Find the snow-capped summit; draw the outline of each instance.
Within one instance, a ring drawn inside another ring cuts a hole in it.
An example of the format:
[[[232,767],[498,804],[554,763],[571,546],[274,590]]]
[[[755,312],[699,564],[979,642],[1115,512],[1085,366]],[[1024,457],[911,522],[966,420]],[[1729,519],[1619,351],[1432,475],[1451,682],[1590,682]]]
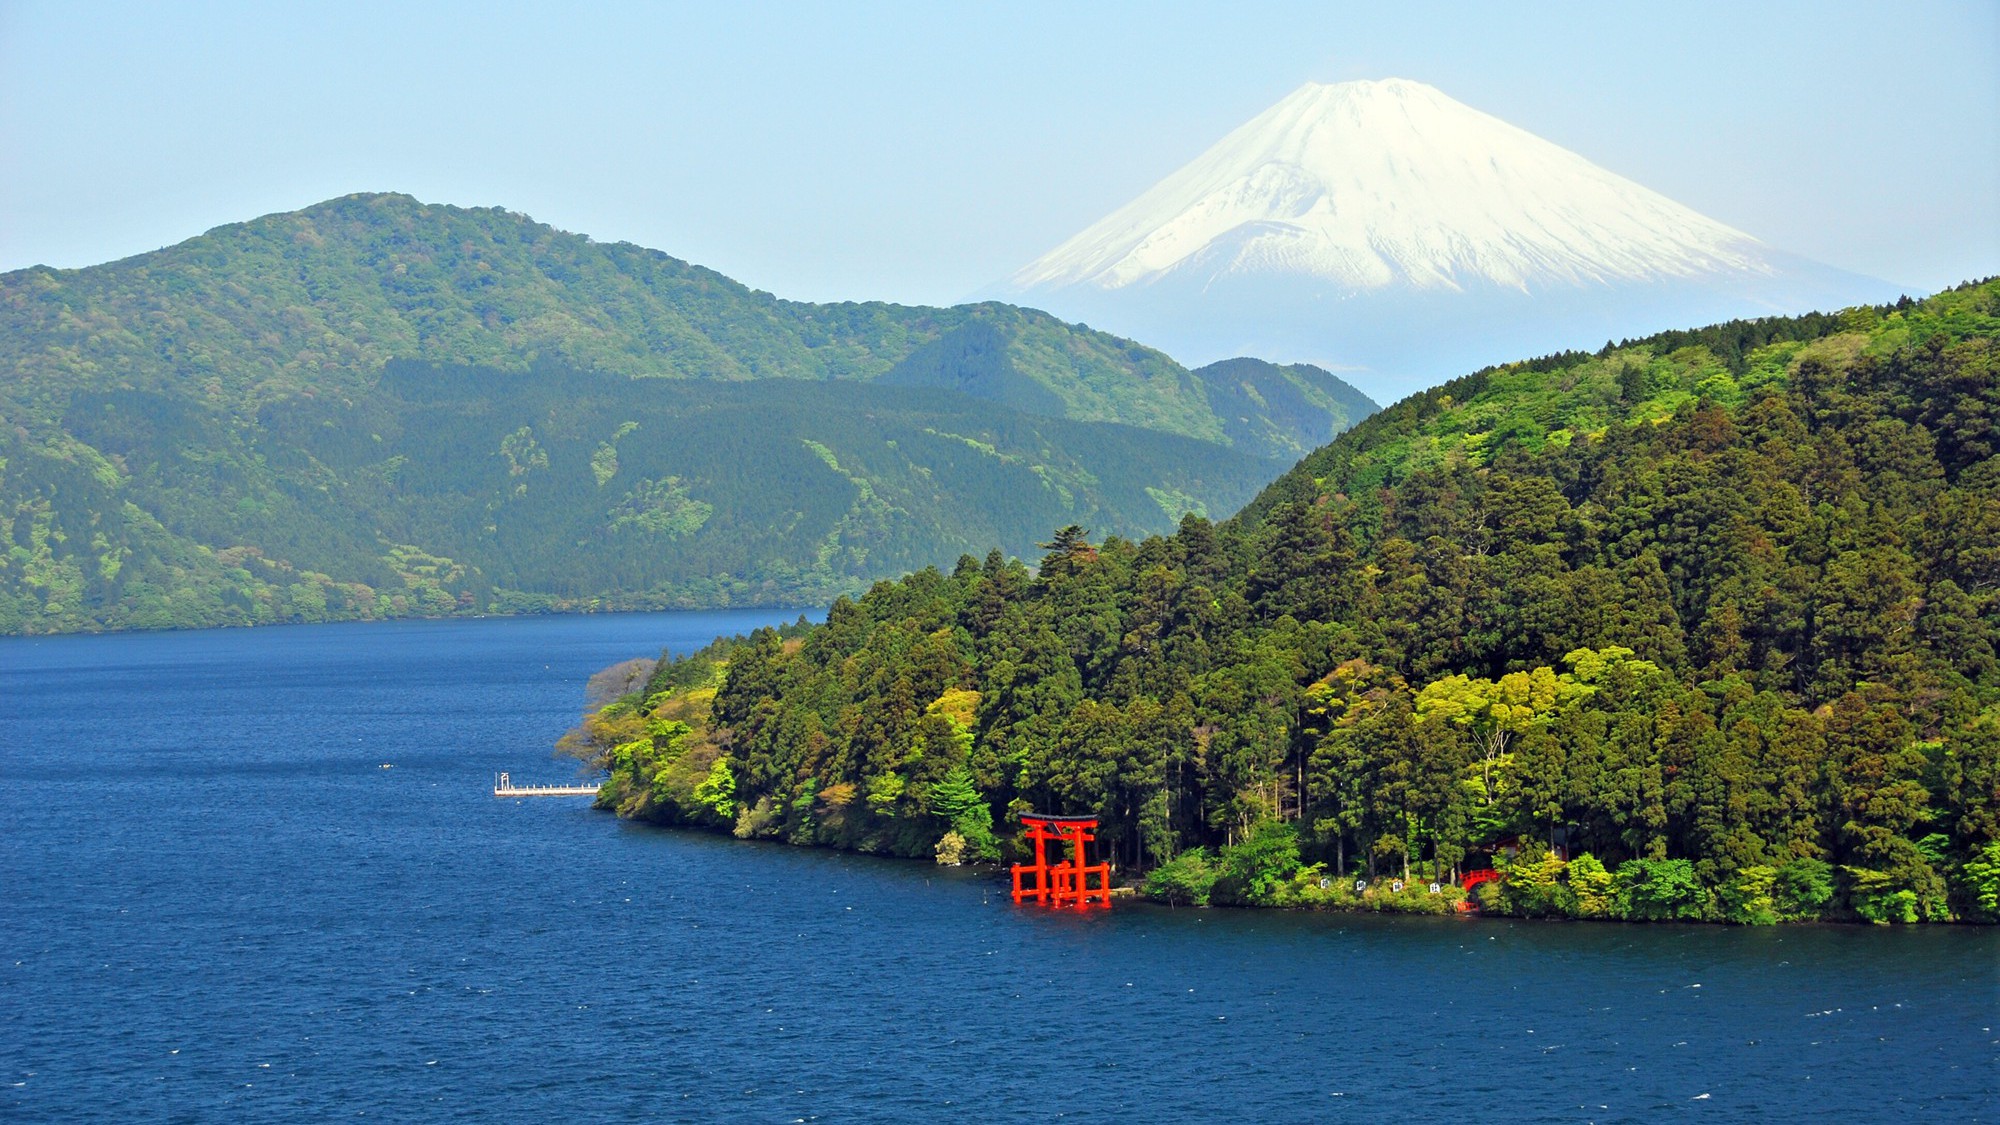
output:
[[[1356,368],[1368,390],[1396,392],[1452,376],[1484,363],[1702,321],[1887,299],[1893,287],[1783,254],[1543,139],[1465,105],[1424,83],[1390,79],[1302,86],[1143,194],[1011,276],[1003,295],[1138,337],[1195,363],[1243,353]]]
[[[1534,283],[1578,284],[1684,276],[1720,269],[1760,269],[1755,240],[1416,81],[1393,79],[1332,84],[1307,83],[1144,194],[1014,275],[1022,287],[1085,283],[1112,290],[1151,281],[1188,267],[1212,274],[1274,272],[1326,278],[1356,292],[1404,284],[1421,289],[1451,289],[1475,280],[1523,289]]]

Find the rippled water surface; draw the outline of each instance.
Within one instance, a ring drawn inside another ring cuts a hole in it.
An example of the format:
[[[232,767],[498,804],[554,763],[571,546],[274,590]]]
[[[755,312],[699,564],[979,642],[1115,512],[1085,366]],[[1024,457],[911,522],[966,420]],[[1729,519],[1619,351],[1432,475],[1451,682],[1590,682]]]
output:
[[[28,1120],[486,1119],[503,1120],[1414,1120],[1444,1117],[1523,1120],[1992,1119],[2000,1098],[2000,935],[1990,929],[1644,927],[1127,908],[1079,917],[1013,909],[986,879],[916,863],[800,850],[620,824],[578,799],[494,800],[489,779],[566,780],[546,748],[575,719],[585,676],[612,661],[745,629],[771,616],[742,613],[515,619],[0,641],[0,1117]]]

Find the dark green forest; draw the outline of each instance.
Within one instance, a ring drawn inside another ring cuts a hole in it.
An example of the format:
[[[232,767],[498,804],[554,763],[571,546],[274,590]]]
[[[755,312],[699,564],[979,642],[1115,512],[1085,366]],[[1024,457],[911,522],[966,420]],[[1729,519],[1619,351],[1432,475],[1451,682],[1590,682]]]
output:
[[[1374,408],[1327,372],[1246,360],[1191,373],[1159,351],[1000,303],[941,308],[788,302],[652,250],[557,231],[512,212],[424,205],[403,195],[358,195],[217,230],[152,254],[81,270],[23,269],[0,278],[0,633],[223,625],[470,612],[824,602],[881,578],[997,545],[1024,553],[1048,526],[1077,520],[1132,536],[1168,530],[1185,511],[1227,513],[1285,466]]]
[[[2000,283],[1989,282],[1890,307],[1720,325],[1483,371],[1389,407],[1301,462],[1230,521],[1186,517],[1175,534],[1138,541],[1067,525],[1045,540],[1035,568],[992,551],[836,601],[823,624],[762,631],[655,665],[642,686],[593,711],[564,747],[610,773],[599,803],[623,815],[786,841],[949,860],[1004,858],[1018,812],[1097,813],[1108,855],[1166,901],[1444,912],[1456,908],[1465,871],[1501,871],[1473,893],[1484,909],[1517,914],[1759,923],[1816,918],[1901,922],[2000,919]]]
[[[770,380],[712,383],[595,374],[543,367],[521,373],[394,363],[366,396],[293,396],[265,406],[252,428],[235,426],[136,389],[72,399],[64,430],[105,460],[101,476],[54,458],[14,458],[7,479],[19,492],[52,500],[14,510],[15,552],[0,568],[19,585],[0,592],[0,631],[46,626],[52,604],[75,607],[112,626],[157,627],[205,622],[313,621],[426,614],[747,604],[822,605],[870,580],[997,543],[1026,551],[1049,523],[1082,518],[1138,536],[1187,512],[1240,507],[1279,467],[1213,443],[1128,426],[1037,417],[944,391]],[[210,553],[181,544],[245,544]]]

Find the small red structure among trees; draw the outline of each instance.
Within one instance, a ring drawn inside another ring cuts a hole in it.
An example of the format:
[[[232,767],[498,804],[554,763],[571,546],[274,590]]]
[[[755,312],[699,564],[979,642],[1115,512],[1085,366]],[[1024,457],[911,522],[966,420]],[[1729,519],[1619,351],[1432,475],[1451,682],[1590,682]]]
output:
[[[1477,904],[1470,896],[1470,892],[1480,884],[1499,879],[1502,874],[1496,869],[1479,869],[1465,872],[1459,883],[1468,896],[1458,901],[1457,910],[1462,913],[1476,912],[1479,908]]]
[[[1110,906],[1110,868],[1108,862],[1086,863],[1086,844],[1094,840],[1099,818],[1088,816],[1058,816],[1031,814],[1021,817],[1028,839],[1034,842],[1035,859],[1033,864],[1016,863],[1012,868],[1014,903],[1033,901],[1053,907],[1071,906],[1081,909],[1093,903]],[[1047,845],[1052,842],[1069,847],[1069,857],[1052,864],[1048,860]]]
[[[1466,872],[1461,880],[1461,885],[1464,890],[1469,892],[1475,887],[1485,882],[1500,878],[1500,872],[1492,869],[1484,869]]]

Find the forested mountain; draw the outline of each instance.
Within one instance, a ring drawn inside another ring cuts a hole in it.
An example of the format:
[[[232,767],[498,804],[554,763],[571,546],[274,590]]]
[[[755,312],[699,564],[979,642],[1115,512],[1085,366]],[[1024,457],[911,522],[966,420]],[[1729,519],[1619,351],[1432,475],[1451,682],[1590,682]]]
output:
[[[1215,362],[1193,372],[1201,380],[1210,406],[1221,422],[1226,439],[1237,448],[1258,451],[1290,461],[1333,438],[1379,409],[1373,401],[1330,372],[1309,364],[1280,365],[1253,358],[1241,357]]]
[[[1031,550],[1038,528],[1077,519],[1135,534],[1165,530],[1185,511],[1229,512],[1286,464],[1373,407],[1330,375],[1259,374],[1277,397],[1246,400],[1243,379],[1213,387],[1156,350],[998,303],[948,308],[786,302],[655,251],[560,232],[511,212],[424,205],[402,195],[360,195],[216,230],[177,246],[87,270],[22,269],[0,277],[0,632],[248,623],[540,607],[812,603],[965,550]],[[898,382],[958,387],[973,396],[870,388],[894,371]]]
[[[871,303],[815,304],[785,301],[657,251],[562,232],[510,211],[422,204],[404,195],[366,193],[222,228],[160,251],[78,271],[35,268],[0,275],[0,357],[9,409],[31,420],[53,419],[70,393],[125,387],[188,396],[208,406],[250,411],[290,393],[359,393],[390,359],[523,370],[536,361],[639,377],[874,380],[932,344],[929,368],[949,372],[956,354],[996,358],[1039,393],[1012,406],[1076,420],[1121,422],[1229,444],[1200,380],[1158,351],[1027,310],[994,303],[937,308]],[[1277,456],[1314,447],[1316,431],[1357,417],[1312,418],[1303,447],[1250,448],[1255,456]],[[952,347],[953,332],[976,338],[979,348]]]
[[[0,431],[7,486],[17,499],[0,597],[0,630],[20,631],[83,623],[136,627],[544,609],[823,603],[872,579],[996,544],[1026,552],[1050,523],[1082,518],[1138,535],[1209,505],[1230,512],[1252,496],[1277,466],[1216,444],[1122,425],[1031,416],[948,392],[775,380],[724,383],[644,379],[542,366],[521,373],[396,362],[362,395],[291,395],[269,403],[246,425],[140,389],[73,396],[63,417],[68,457],[29,447]]]
[[[812,627],[760,632],[657,667],[645,687],[597,711],[567,745],[611,771],[600,801],[625,815],[734,828],[736,834],[906,854],[997,855],[999,825],[1021,810],[1098,813],[1108,849],[1165,899],[1427,910],[1449,908],[1459,872],[1497,864],[1505,876],[1478,891],[1488,909],[1620,918],[1993,920],[2000,912],[2000,283],[1987,281],[1923,301],[1825,316],[1739,322],[1489,370],[1396,404],[1309,457],[1232,521],[1184,520],[1177,534],[1138,542],[1063,529],[1033,572],[996,554],[881,584]]]
[[[1169,394],[1137,400],[1120,412],[1089,376],[1059,381],[1033,377],[1033,351],[990,318],[967,322],[917,349],[877,381],[885,385],[941,388],[1000,403],[1028,413],[1077,418],[1120,417],[1156,429],[1221,441],[1240,450],[1290,463],[1377,410],[1376,404],[1328,371],[1309,365],[1280,365],[1248,357],[1217,362],[1190,373],[1175,374],[1155,363],[1144,368],[1148,378],[1181,380],[1197,389],[1199,399]],[[1038,315],[1008,308],[1013,317]]]

